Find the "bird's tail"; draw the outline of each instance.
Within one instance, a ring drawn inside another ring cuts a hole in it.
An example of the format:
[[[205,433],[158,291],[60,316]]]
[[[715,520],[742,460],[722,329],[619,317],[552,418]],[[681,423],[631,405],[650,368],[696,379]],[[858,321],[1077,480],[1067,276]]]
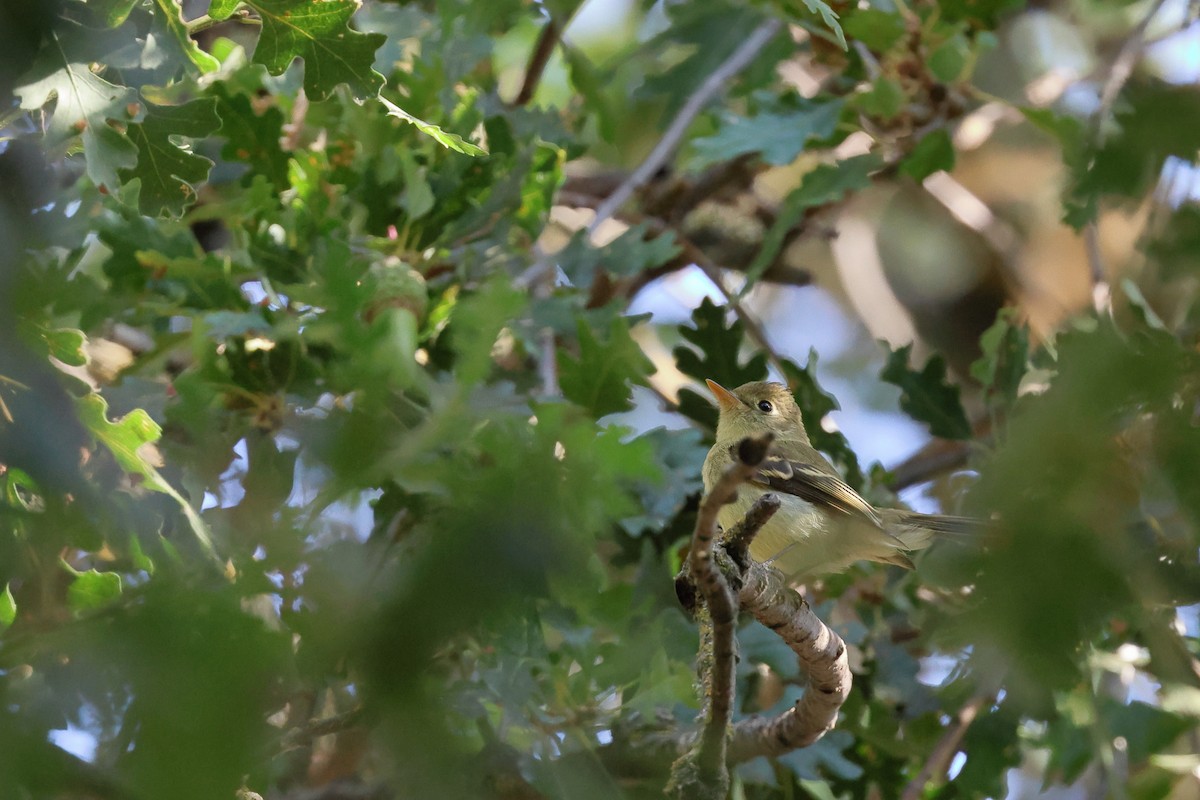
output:
[[[959,516],[927,514],[895,509],[880,511],[885,530],[901,541],[905,550],[916,550],[926,548],[935,537],[954,539],[962,541],[976,537],[985,528],[981,520]]]

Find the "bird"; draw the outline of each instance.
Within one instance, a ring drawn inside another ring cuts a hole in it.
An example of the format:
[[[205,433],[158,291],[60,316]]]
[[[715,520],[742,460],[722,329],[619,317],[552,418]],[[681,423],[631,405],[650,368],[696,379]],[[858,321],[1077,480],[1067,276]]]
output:
[[[805,430],[800,409],[785,384],[756,380],[730,390],[709,379],[707,384],[719,407],[719,420],[714,444],[707,455],[701,472],[706,496],[735,458],[734,451],[742,439],[770,433],[774,436],[765,460],[749,482],[739,489],[736,499],[719,510],[718,523],[728,531],[763,494],[774,493],[781,502],[780,508],[765,524],[750,544],[750,554],[755,560],[777,568],[793,583],[843,571],[856,562],[867,560],[914,568],[907,553],[927,547],[936,536],[976,533],[981,523],[968,517],[925,514],[899,509],[874,507],[843,480],[836,469],[812,445]]]

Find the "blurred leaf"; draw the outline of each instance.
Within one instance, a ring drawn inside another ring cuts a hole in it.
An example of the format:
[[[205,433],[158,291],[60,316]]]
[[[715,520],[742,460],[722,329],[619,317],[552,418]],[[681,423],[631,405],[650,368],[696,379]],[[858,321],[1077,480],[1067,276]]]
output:
[[[139,451],[144,445],[157,441],[162,430],[142,409],[135,409],[115,423],[107,419],[107,402],[100,395],[92,393],[80,398],[76,404],[80,420],[88,431],[111,452],[122,469],[141,478],[146,488],[169,496],[178,503],[201,547],[210,558],[217,558],[207,526],[195,510],[158,472]]]
[[[902,111],[907,100],[906,94],[898,81],[886,76],[880,76],[873,84],[871,90],[856,97],[856,105],[865,113],[884,121],[892,120]]]
[[[900,388],[902,392],[900,400],[900,407],[914,419],[928,425],[933,435],[950,439],[970,439],[971,428],[961,404],[957,387],[946,383],[946,366],[940,356],[932,356],[924,368],[919,372],[908,369],[908,362],[912,348],[911,344],[891,352],[880,375],[881,379]]]
[[[743,295],[777,258],[788,234],[799,224],[810,209],[839,201],[850,191],[870,185],[869,173],[878,167],[881,161],[872,153],[843,160],[834,165],[821,164],[806,175],[802,183],[787,196],[774,222],[764,238],[759,251],[745,271],[747,279],[742,291]]]
[[[88,363],[88,357],[84,348],[86,343],[86,337],[81,331],[74,329],[42,329],[41,336],[49,348],[49,355],[69,366],[81,367]]]
[[[304,60],[304,90],[311,100],[324,100],[338,84],[346,83],[357,100],[364,100],[376,96],[384,80],[372,67],[375,52],[386,39],[382,34],[362,34],[348,28],[347,23],[358,7],[354,0],[213,0],[207,13],[215,19],[226,19],[242,6],[253,9],[262,21],[262,32],[254,52],[254,63],[263,64],[272,75],[281,75],[297,57]]]
[[[614,316],[609,325],[608,336],[604,342],[600,342],[582,317],[577,324],[579,355],[577,359],[564,352],[559,355],[559,380],[564,394],[567,398],[589,410],[595,418],[631,408],[630,393],[633,384],[646,385],[647,376],[655,371],[654,366],[630,335],[628,322],[624,317]]]
[[[137,147],[109,124],[109,120],[126,121],[130,115],[128,109],[137,99],[136,91],[110,82],[91,71],[91,63],[104,60],[114,50],[127,43],[115,32],[89,30],[72,22],[62,22],[53,35],[53,41],[44,43],[31,69],[18,80],[13,91],[20,100],[21,109],[35,111],[56,98],[54,110],[44,128],[46,147],[52,150],[64,149],[73,138],[82,134],[88,174],[94,183],[114,189],[118,186],[117,171],[135,165]]]
[[[980,338],[982,356],[970,366],[970,375],[980,383],[985,392],[997,395],[1009,406],[1015,401],[1020,383],[1026,372],[1029,353],[1029,337],[1027,329],[1017,323],[1016,313],[1010,309],[1002,309],[995,322]]]
[[[199,99],[177,106],[166,106],[149,103],[143,122],[129,126],[128,137],[139,150],[137,167],[119,172],[123,181],[140,180],[139,209],[148,216],[156,216],[165,212],[174,217],[182,214],[184,207],[194,202],[197,194],[194,186],[205,179],[213,162],[206,158],[195,155],[171,142],[174,137],[203,138],[221,126],[214,99]]]
[[[805,101],[800,109],[794,112],[764,113],[749,117],[728,116],[722,120],[717,133],[692,141],[693,155],[689,162],[690,167],[697,170],[750,153],[758,153],[766,163],[774,165],[788,165],[803,151],[809,139],[825,139],[832,135],[843,108],[843,101],[835,99],[822,102]]]
[[[280,145],[280,137],[283,132],[284,116],[277,106],[268,106],[260,112],[255,111],[248,96],[233,92],[227,81],[214,82],[210,90],[217,100],[216,110],[221,120],[219,135],[226,141],[220,153],[223,158],[244,163],[252,167],[250,174],[263,175],[279,190],[287,187],[287,157]]]
[[[797,777],[807,780],[817,780],[835,778],[846,780],[854,780],[862,775],[862,768],[846,758],[843,752],[855,743],[850,733],[842,730],[832,730],[812,745],[798,750],[793,750],[778,757],[779,761],[790,769]]]
[[[563,250],[554,256],[559,266],[576,287],[585,288],[590,286],[596,269],[602,268],[611,275],[618,276],[632,275],[660,266],[676,256],[679,252],[674,233],[670,231],[648,239],[649,223],[640,223],[631,227],[611,242],[601,247],[593,247],[586,231],[578,232]]]
[[[940,171],[948,171],[953,169],[955,162],[955,152],[949,134],[944,130],[937,130],[923,137],[917,144],[910,155],[900,164],[899,171],[920,182],[930,175]]]
[[[964,35],[958,34],[948,39],[940,45],[929,55],[928,66],[931,73],[940,81],[947,84],[954,84],[959,81],[970,58],[970,47]]]
[[[900,14],[888,12],[874,7],[851,10],[842,22],[842,28],[848,37],[865,45],[872,51],[879,53],[889,51],[905,33],[905,26]]]
[[[77,614],[105,606],[120,597],[122,590],[121,576],[114,572],[99,572],[93,568],[85,572],[74,572],[74,578],[66,591],[69,608]]]
[[[11,626],[15,620],[17,610],[17,606],[14,598],[11,592],[11,585],[6,583],[4,591],[0,596],[0,635]]]
[[[453,309],[451,319],[454,345],[457,352],[456,372],[463,385],[470,386],[483,380],[490,368],[492,349],[501,331],[526,306],[527,298],[502,278],[496,277],[486,283],[475,293],[458,300]]]

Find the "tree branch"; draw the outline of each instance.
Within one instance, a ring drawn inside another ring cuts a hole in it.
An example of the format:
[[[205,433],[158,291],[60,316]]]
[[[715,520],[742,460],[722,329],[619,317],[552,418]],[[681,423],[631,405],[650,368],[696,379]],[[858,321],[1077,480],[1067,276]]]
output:
[[[606,220],[613,216],[620,207],[663,166],[677,148],[688,128],[709,101],[720,91],[724,84],[748,65],[758,53],[782,28],[782,21],[774,18],[763,23],[716,69],[712,72],[684,104],[649,155],[597,208],[595,217],[588,227],[590,233]]]
[[[741,762],[761,755],[774,756],[812,744],[834,726],[838,712],[849,694],[852,680],[845,646],[841,638],[818,618],[801,595],[789,587],[783,574],[774,569],[755,562],[751,564],[744,576],[739,598],[742,608],[749,611],[761,623],[777,633],[797,655],[801,666],[809,677],[809,684],[803,696],[792,708],[773,718],[752,717],[735,725],[729,747],[730,761]]]
[[[736,660],[734,633],[737,611],[734,595],[725,576],[714,561],[714,550],[720,509],[735,499],[738,487],[753,475],[765,457],[773,436],[767,434],[758,439],[744,438],[737,449],[737,458],[725,471],[702,501],[693,534],[689,556],[691,575],[704,600],[710,624],[702,635],[701,661],[702,681],[705,691],[704,725],[697,743],[673,765],[668,793],[681,798],[725,798],[729,784],[726,746],[734,695],[734,671]]]
[[[533,96],[555,47],[559,41],[561,33],[561,26],[551,17],[542,30],[527,65],[522,85],[512,104],[519,107],[527,105]]]
[[[929,781],[934,775],[942,776],[946,773],[969,727],[983,707],[991,701],[991,692],[981,692],[972,696],[959,711],[954,722],[944,733],[917,774],[904,790],[900,800],[920,800]]]

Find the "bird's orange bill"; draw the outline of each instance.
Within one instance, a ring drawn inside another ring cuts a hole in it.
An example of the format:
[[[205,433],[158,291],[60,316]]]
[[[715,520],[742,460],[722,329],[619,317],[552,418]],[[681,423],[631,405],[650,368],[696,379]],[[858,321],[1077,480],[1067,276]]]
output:
[[[727,411],[743,405],[742,401],[731,392],[719,384],[709,379],[705,382],[716,400],[718,405],[722,411]]]

